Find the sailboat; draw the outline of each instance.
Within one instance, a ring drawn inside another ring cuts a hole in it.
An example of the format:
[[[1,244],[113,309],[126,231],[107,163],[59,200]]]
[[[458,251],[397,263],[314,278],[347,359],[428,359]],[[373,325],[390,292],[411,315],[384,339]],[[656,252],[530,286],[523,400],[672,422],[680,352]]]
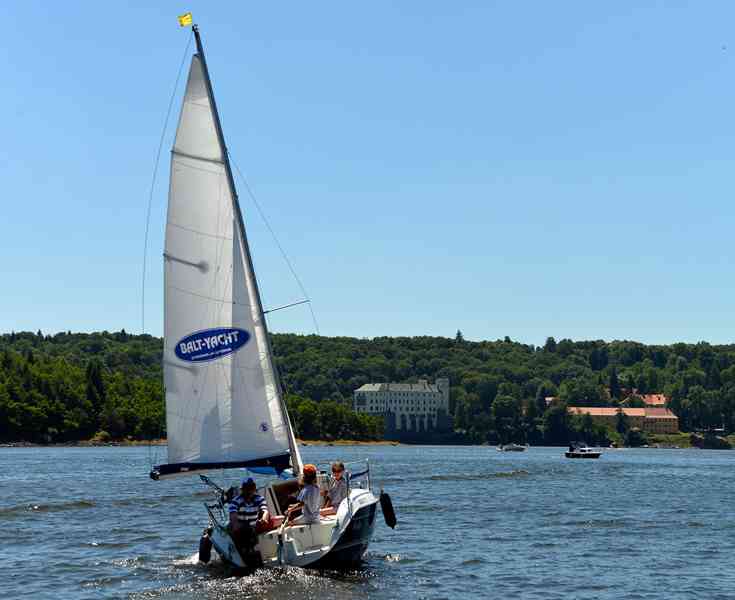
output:
[[[249,557],[258,554],[257,566],[352,566],[364,557],[375,525],[378,498],[371,490],[369,463],[349,467],[348,495],[336,509],[323,509],[318,524],[289,525],[284,518],[290,496],[296,491],[303,466],[272,352],[264,311],[199,30],[193,26],[197,52],[193,55],[171,157],[170,181],[164,252],[165,301],[163,363],[169,462],[152,467],[150,475],[154,480],[197,475],[214,490],[213,499],[205,504],[209,519],[200,546],[200,557],[207,559],[212,546],[226,564],[242,569],[254,566]],[[272,517],[268,530],[258,533],[255,545],[245,551],[230,537],[228,507],[234,488],[226,490],[212,482],[205,472],[244,468],[252,473],[271,476],[269,483],[259,488]],[[322,484],[329,474],[322,472],[318,477]]]

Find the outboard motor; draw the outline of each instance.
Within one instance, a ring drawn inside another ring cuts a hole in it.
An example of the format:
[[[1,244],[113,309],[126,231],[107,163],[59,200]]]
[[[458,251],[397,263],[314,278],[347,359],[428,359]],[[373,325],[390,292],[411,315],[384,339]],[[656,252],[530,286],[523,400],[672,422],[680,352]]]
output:
[[[210,529],[205,529],[200,539],[199,546],[199,561],[205,564],[209,562],[211,558],[212,542],[210,536]]]
[[[379,496],[380,501],[381,509],[383,513],[385,522],[390,528],[394,529],[397,523],[397,519],[395,513],[391,499],[389,495],[381,490],[380,497]]]
[[[233,538],[238,552],[244,563],[247,570],[252,571],[263,566],[262,557],[257,547],[258,541],[257,535],[252,527],[246,525],[239,530],[239,534]]]

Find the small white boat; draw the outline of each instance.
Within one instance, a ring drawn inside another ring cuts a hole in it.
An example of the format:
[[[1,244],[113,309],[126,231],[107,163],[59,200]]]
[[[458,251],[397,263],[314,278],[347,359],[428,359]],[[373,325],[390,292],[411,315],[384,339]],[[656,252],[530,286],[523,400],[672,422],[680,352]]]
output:
[[[597,448],[591,448],[584,443],[581,444],[577,443],[575,444],[570,444],[569,448],[565,453],[565,458],[582,459],[599,459],[603,452]]]
[[[524,451],[529,447],[528,444],[522,445],[514,443],[504,444],[497,446],[497,450],[503,452],[520,452]]]
[[[152,467],[150,477],[157,480],[236,468],[271,477],[272,482],[259,488],[272,518],[266,527],[251,532],[247,546],[238,546],[230,535],[228,507],[234,489],[225,490],[203,475],[200,479],[215,490],[214,502],[204,503],[210,520],[200,541],[200,560],[209,561],[212,546],[228,565],[238,568],[278,565],[347,567],[361,562],[373,532],[379,500],[388,524],[395,526],[390,499],[381,492],[380,498],[371,491],[369,465],[352,466],[347,478],[348,494],[337,509],[324,510],[317,524],[284,524],[284,514],[299,485],[296,477],[304,470],[270,345],[268,330],[217,108],[198,29],[193,27],[197,50],[193,56],[172,153],[164,258],[165,270],[164,343],[163,362],[168,442],[168,463]],[[242,479],[242,470],[233,477]]]

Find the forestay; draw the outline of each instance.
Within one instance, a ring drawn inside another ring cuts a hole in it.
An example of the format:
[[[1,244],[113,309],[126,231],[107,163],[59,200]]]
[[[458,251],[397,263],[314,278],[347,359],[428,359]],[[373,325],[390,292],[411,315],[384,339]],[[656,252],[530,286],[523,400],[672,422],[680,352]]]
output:
[[[165,264],[164,372],[169,464],[154,468],[154,477],[228,466],[272,466],[279,471],[293,463],[298,470],[298,453],[282,402],[267,338],[267,332],[255,279],[233,196],[214,104],[207,78],[206,65],[198,53],[193,57],[172,155],[164,260]],[[297,456],[289,457],[290,448]]]

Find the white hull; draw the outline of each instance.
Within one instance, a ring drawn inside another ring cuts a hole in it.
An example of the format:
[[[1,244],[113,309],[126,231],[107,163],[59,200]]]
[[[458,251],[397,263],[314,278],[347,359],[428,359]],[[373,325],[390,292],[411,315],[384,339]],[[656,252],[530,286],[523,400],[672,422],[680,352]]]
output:
[[[310,567],[328,563],[337,566],[359,563],[367,549],[374,526],[377,513],[378,498],[368,489],[352,489],[348,498],[343,501],[336,514],[321,518],[319,523],[308,525],[292,525],[282,529],[278,528],[258,535],[258,549],[265,567],[282,566]],[[210,537],[214,548],[225,562],[236,568],[248,568],[226,528],[214,520]]]
[[[521,452],[526,450],[527,446],[523,445],[513,444],[509,444],[503,445],[497,447],[497,451],[508,452]]]
[[[603,452],[597,448],[591,448],[585,445],[579,445],[574,447],[570,447],[569,451],[565,452],[565,457],[573,459],[599,459]]]
[[[565,452],[565,457],[573,459],[599,459],[603,452],[590,450],[588,451],[583,451]]]

